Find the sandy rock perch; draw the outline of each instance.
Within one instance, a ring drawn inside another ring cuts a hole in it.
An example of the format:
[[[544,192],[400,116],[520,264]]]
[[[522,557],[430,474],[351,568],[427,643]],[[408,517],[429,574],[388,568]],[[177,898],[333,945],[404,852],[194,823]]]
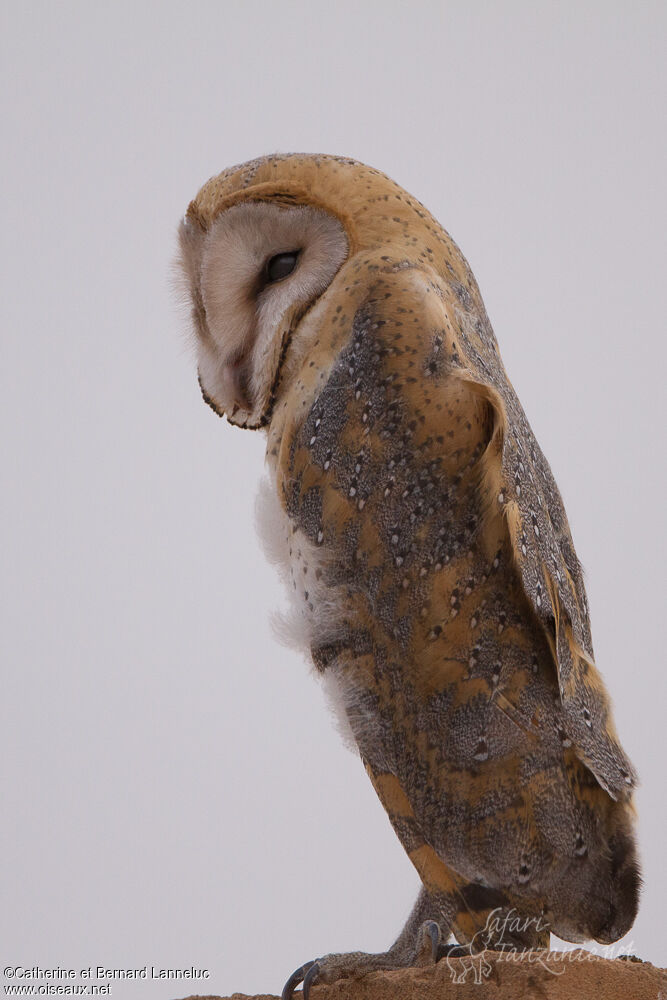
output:
[[[358,980],[341,980],[330,986],[315,986],[311,992],[311,1000],[516,1000],[611,1000],[667,1000],[667,971],[637,959],[604,959],[587,952],[548,952],[543,959],[536,953],[505,961],[498,961],[495,957],[486,964],[481,955],[471,959],[444,959],[435,966],[371,973]],[[235,992],[230,998],[193,996],[186,1000],[279,1000],[275,995],[264,994],[253,997]],[[295,993],[296,1000],[302,995]]]

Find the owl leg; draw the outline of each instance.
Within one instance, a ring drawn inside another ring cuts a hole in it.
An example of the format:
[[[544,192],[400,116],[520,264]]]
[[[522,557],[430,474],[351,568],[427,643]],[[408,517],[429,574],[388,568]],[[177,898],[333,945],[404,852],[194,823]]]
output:
[[[294,990],[303,981],[303,1000],[308,1000],[311,987],[315,982],[329,984],[343,978],[356,978],[373,971],[397,969],[434,963],[448,953],[449,947],[444,943],[449,936],[450,928],[439,901],[430,896],[423,887],[416,903],[403,929],[394,944],[385,952],[372,954],[359,952],[329,954],[313,962],[306,963],[294,972],[286,983],[282,993],[282,1000],[291,1000]]]
[[[440,913],[447,915],[447,923],[460,947],[459,955],[486,950],[547,948],[550,940],[548,925],[544,919],[539,902],[516,897],[509,892],[467,880],[446,864],[425,838],[411,804],[395,774],[374,769],[366,758],[366,770],[400,840],[420,876],[429,898],[437,901]]]

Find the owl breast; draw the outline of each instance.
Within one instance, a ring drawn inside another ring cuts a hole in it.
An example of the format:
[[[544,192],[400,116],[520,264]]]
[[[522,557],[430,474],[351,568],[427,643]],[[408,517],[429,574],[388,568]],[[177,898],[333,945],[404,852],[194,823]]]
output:
[[[261,481],[256,504],[256,527],[266,558],[275,566],[284,585],[287,608],[273,613],[272,624],[275,635],[282,644],[297,651],[311,663],[313,651],[325,647],[336,648],[345,633],[345,596],[339,588],[328,586],[325,581],[325,570],[331,556],[309,538],[288,515],[279,501],[273,473],[269,473]],[[330,710],[339,733],[346,747],[353,752],[358,752],[358,745],[350,725],[347,708],[355,701],[355,694],[346,681],[345,672],[338,669],[335,659],[329,663],[330,669],[317,671]]]

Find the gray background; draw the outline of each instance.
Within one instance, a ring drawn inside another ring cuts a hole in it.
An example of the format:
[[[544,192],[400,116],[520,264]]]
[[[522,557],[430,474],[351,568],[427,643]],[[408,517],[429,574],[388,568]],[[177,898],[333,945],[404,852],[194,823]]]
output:
[[[273,639],[268,621],[282,594],[253,534],[254,495],[263,464],[263,439],[227,426],[203,405],[169,277],[178,220],[202,181],[227,165],[273,150],[347,153],[382,169],[429,206],[465,251],[478,279],[509,372],[562,490],[588,583],[597,660],[614,699],[618,729],[644,783],[637,797],[645,882],[642,911],[628,939],[642,957],[665,964],[664,781],[664,343],[665,287],[664,5],[657,3],[363,2],[326,3],[4,3],[2,18],[2,212],[3,620],[2,965],[208,966],[212,978],[200,986],[116,984],[113,997],[166,998],[196,992],[277,990],[297,963],[333,949],[383,949],[402,925],[419,884],[357,760],[343,748],[307,666]]]

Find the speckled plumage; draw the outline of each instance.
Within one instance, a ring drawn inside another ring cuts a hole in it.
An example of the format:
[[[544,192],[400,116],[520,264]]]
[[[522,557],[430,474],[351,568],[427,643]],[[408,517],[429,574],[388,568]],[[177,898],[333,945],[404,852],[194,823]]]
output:
[[[429,919],[463,944],[476,941],[494,908],[521,913],[535,924],[517,942],[545,943],[545,926],[567,939],[615,940],[629,929],[636,911],[638,884],[631,795],[636,776],[615,734],[604,686],[594,664],[585,588],[560,494],[507,376],[474,278],[458,247],[423,206],[383,174],[346,158],[296,155],[266,157],[224,172],[205,185],[187,210],[183,241],[192,247],[233,204],[309,205],[338,219],[348,243],[347,257],[323,293],[283,315],[267,359],[266,391],[226,415],[236,424],[267,429],[267,464],[280,506],[292,587],[317,669],[331,679],[371,780],[425,886],[410,922],[383,966],[414,960],[419,928]],[[383,965],[378,956],[330,956],[318,968],[322,979]],[[195,266],[189,272],[199,333],[207,326]]]

